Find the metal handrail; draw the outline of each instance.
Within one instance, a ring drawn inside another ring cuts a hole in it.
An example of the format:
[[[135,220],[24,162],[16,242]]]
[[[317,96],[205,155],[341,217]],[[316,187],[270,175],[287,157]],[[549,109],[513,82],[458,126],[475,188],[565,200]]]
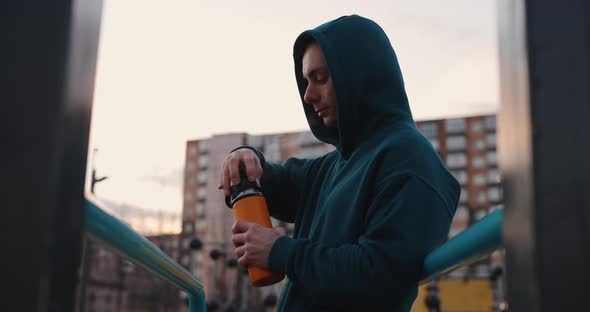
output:
[[[202,283],[171,258],[145,238],[137,233],[127,225],[104,211],[91,198],[86,198],[85,208],[86,212],[86,233],[92,238],[101,242],[110,247],[116,252],[163,279],[187,292],[189,297],[189,312],[195,312],[206,311],[205,295]],[[476,261],[492,252],[501,246],[503,214],[502,209],[497,209],[464,231],[430,253],[425,259],[421,285],[425,284],[442,275],[462,266]]]
[[[188,294],[189,300],[189,312],[195,312],[206,311],[205,294],[201,282],[192,275],[175,261],[158,248],[148,240],[136,232],[127,225],[104,211],[95,201],[87,197],[85,203],[86,217],[85,215],[86,232],[90,237],[99,241],[110,247],[119,254],[175,286],[184,290]]]
[[[478,221],[453,238],[430,253],[426,258],[424,264],[424,270],[420,284],[422,285],[427,283],[439,276],[449,272],[459,267],[472,263],[489,254],[500,247],[502,243],[502,233],[503,213],[503,209],[496,209],[485,217]]]

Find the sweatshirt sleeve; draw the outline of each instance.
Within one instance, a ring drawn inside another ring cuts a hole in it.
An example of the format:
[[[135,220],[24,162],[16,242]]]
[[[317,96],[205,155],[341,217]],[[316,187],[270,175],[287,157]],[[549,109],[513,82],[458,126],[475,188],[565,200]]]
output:
[[[287,222],[294,223],[297,212],[297,208],[300,202],[304,187],[306,184],[306,177],[308,177],[309,168],[315,160],[311,159],[306,159],[290,158],[282,164],[275,164],[267,161],[261,151],[252,146],[245,145],[232,150],[232,152],[241,148],[248,148],[256,152],[260,160],[263,171],[261,182],[260,180],[262,190],[268,206],[270,215],[275,218]]]
[[[379,185],[367,209],[365,217],[365,230],[355,243],[331,247],[305,239],[294,239],[284,236],[278,239],[272,248],[269,258],[270,269],[276,272],[285,273],[293,283],[298,283],[308,292],[321,297],[322,301],[343,303],[370,302],[378,305],[401,301],[414,291],[420,278],[424,258],[432,250],[446,240],[452,217],[446,203],[433,188],[418,177],[408,176],[390,178]]]

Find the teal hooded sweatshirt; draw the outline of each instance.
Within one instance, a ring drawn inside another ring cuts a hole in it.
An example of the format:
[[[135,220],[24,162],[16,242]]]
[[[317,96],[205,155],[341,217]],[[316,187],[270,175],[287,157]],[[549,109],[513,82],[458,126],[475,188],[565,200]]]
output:
[[[303,107],[312,132],[320,140],[334,145],[336,150],[314,160],[291,158],[281,164],[268,163],[255,147],[263,168],[261,184],[272,217],[295,223],[294,235],[280,237],[271,248],[269,264],[271,270],[286,274],[287,278],[276,311],[409,311],[416,296],[425,256],[445,240],[459,199],[460,185],[447,169],[430,143],[417,129],[412,118],[397,58],[389,40],[383,30],[371,20],[355,15],[340,18],[304,32],[297,39],[294,46],[295,74]],[[302,76],[302,57],[307,44],[316,41],[323,51],[334,84],[337,102],[338,128],[326,128],[311,106],[302,101],[307,85]]]

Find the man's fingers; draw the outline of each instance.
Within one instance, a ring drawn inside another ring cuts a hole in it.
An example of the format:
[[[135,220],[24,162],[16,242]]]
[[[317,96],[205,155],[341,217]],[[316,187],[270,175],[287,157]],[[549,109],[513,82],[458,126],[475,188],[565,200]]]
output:
[[[238,259],[238,264],[243,267],[248,268],[248,260],[245,255],[239,258]]]
[[[240,164],[243,163],[245,168],[245,173],[250,181],[253,181],[262,176],[262,170],[259,158],[258,157],[255,152],[249,149],[240,149],[233,152],[227,156],[222,165],[222,168],[220,172],[219,183],[217,187],[219,189],[223,189],[225,197],[226,196],[230,195],[230,187],[240,183]]]
[[[240,246],[242,247],[237,247],[234,252],[236,256],[237,259],[242,258],[243,255],[244,257],[245,251],[245,246]]]
[[[244,163],[246,168],[246,173],[248,177],[249,181],[253,182],[258,178],[260,177],[262,171],[260,167],[258,160],[257,162],[258,157],[255,155],[251,155],[253,156],[244,159]]]
[[[226,158],[223,162],[219,173],[219,180],[218,189],[223,189],[224,191],[224,195],[226,195],[227,196],[229,192],[226,190],[229,190],[229,176],[227,171],[228,169],[227,156]]]
[[[223,181],[224,181],[222,186],[224,191],[224,195],[226,196],[230,195],[230,180],[229,169],[227,165],[224,169],[224,174]]]
[[[243,233],[247,231],[253,223],[248,222],[246,221],[238,220],[233,224],[232,228],[232,232],[234,235],[239,233]]]
[[[221,168],[219,170],[219,179],[217,183],[217,189],[219,189],[219,190],[223,188],[223,172],[225,169],[225,161],[224,159],[222,164],[221,162]]]
[[[246,241],[246,238],[244,233],[237,233],[239,234],[234,234],[232,237],[232,241],[235,247],[243,246]]]
[[[233,185],[239,184],[240,180],[239,171],[239,164],[240,162],[239,158],[232,155],[231,154],[228,160],[228,167],[230,183],[230,186]]]

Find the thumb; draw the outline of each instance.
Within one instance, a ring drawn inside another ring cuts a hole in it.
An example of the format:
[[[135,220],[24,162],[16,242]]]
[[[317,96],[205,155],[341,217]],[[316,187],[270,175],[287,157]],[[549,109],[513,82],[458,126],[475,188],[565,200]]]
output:
[[[286,229],[282,227],[276,227],[275,226],[274,231],[277,233],[282,236],[287,234]]]

